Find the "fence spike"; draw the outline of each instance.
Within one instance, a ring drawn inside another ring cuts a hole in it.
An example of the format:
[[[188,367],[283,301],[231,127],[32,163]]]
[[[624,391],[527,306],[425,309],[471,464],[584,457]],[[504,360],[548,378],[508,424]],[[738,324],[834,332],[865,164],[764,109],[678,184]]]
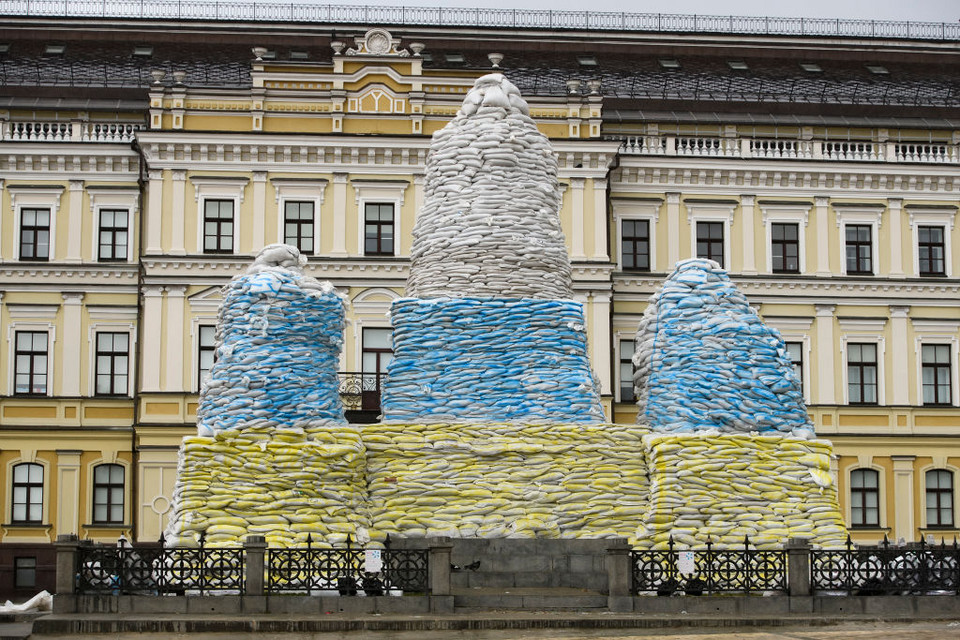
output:
[[[925,536],[921,536],[920,541],[920,547],[923,551],[926,547],[926,540]]]
[[[846,542],[847,550],[850,551],[853,545],[853,543],[850,535],[848,531],[847,539],[846,537]]]
[[[941,548],[942,550],[945,546],[945,540],[943,534],[941,537]]]
[[[200,532],[198,542],[199,542],[199,546],[201,549],[204,547],[206,539],[206,530],[204,530]]]
[[[158,543],[159,543],[161,547],[165,547],[166,539],[165,532],[161,532],[159,538]]]
[[[748,550],[749,548],[750,543],[748,535],[745,535],[744,540],[744,546],[745,550]]]
[[[391,537],[389,533],[388,532],[385,538],[384,545],[386,549],[390,549],[391,544],[392,542]]]
[[[883,545],[886,551],[887,548],[888,549],[890,543],[886,533],[884,535]]]
[[[349,551],[352,547],[352,538],[350,533],[348,533],[346,539],[346,547]]]
[[[312,545],[312,535],[308,531],[308,535],[306,539],[307,547],[308,550],[310,550]]]

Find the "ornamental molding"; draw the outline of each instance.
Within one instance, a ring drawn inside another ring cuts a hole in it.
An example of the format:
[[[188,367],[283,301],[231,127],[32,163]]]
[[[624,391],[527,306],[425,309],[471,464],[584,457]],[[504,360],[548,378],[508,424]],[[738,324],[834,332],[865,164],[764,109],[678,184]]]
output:
[[[402,39],[393,37],[391,33],[385,29],[379,28],[371,28],[363,36],[353,39],[357,48],[349,48],[343,53],[347,56],[367,56],[384,57],[388,56],[407,57],[411,55],[409,51],[398,48]],[[339,51],[335,50],[335,54],[339,56]]]
[[[238,273],[243,271],[252,263],[253,257],[235,257],[224,260],[213,259],[209,256],[187,256],[183,257],[159,256],[153,257],[147,256],[142,261],[146,277],[158,279],[151,284],[166,284],[160,281],[167,277],[174,277],[181,280],[185,277],[208,278],[222,279],[226,282]],[[382,286],[403,286],[409,272],[409,260],[403,259],[376,261],[358,257],[353,259],[334,259],[318,261],[311,261],[304,267],[304,272],[319,279],[329,278],[355,277],[366,284],[368,280],[379,278],[390,279]],[[401,279],[400,285],[395,283]]]
[[[98,284],[109,285],[119,282],[125,284],[129,282],[136,282],[139,269],[137,264],[115,264],[109,267],[98,265],[72,265],[68,266],[50,265],[8,263],[0,266],[0,287],[9,283],[21,283],[35,281],[30,286],[36,288],[42,285],[57,288],[65,284]]]

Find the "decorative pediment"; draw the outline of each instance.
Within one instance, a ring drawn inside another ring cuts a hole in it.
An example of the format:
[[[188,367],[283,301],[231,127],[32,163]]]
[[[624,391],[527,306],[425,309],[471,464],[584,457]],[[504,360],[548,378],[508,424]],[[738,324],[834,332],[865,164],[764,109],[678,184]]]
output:
[[[390,32],[381,28],[372,28],[362,37],[355,38],[356,48],[348,48],[344,54],[348,56],[387,56],[410,57],[410,52],[403,49],[398,49],[400,38],[394,38]]]

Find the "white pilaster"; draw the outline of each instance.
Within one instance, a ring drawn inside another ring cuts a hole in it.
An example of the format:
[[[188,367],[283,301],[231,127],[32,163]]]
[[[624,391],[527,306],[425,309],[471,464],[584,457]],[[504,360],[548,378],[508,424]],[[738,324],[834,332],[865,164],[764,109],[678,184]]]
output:
[[[888,202],[890,245],[890,271],[889,275],[892,277],[902,277],[905,275],[903,267],[902,236],[901,220],[902,216],[903,200],[899,198],[889,198]]]
[[[742,273],[748,275],[755,275],[757,272],[755,250],[755,195],[741,195],[741,200],[742,250]],[[768,252],[768,246],[763,249]],[[730,263],[732,266],[732,259]]]
[[[413,216],[407,228],[412,230],[423,207],[424,199],[424,184],[425,176],[422,174],[415,174],[413,177],[413,193],[414,203]],[[409,255],[411,248],[406,248],[401,255]],[[408,234],[406,238],[412,238],[412,235]]]
[[[252,179],[253,218],[252,223],[252,244],[251,251],[254,254],[258,253],[265,245],[266,227],[266,191],[265,187],[266,183],[267,172],[263,171],[254,171]]]
[[[893,463],[894,485],[893,497],[895,506],[894,513],[893,539],[898,540],[902,538],[907,541],[914,541],[917,535],[914,529],[914,472],[915,456],[909,455],[895,455],[891,456]]]
[[[162,253],[162,228],[163,210],[162,206],[163,188],[163,170],[151,169],[148,174],[149,181],[147,190],[148,192],[145,230],[146,234],[145,243],[145,253],[150,254]]]
[[[571,260],[586,260],[584,248],[584,194],[585,178],[579,177],[570,177],[571,195],[571,211],[572,217],[571,240]]]
[[[181,392],[185,390],[183,383],[184,339],[184,307],[186,287],[182,286],[167,287],[166,328],[165,378],[163,389],[169,392]]]
[[[608,228],[607,223],[608,218],[607,203],[607,179],[593,178],[594,198],[594,248],[592,254],[592,259],[605,262],[609,261],[607,231]]]
[[[81,248],[83,211],[82,207],[84,184],[84,180],[69,180],[69,199],[68,209],[69,215],[66,227],[67,235],[67,251],[64,260],[69,263],[78,263],[82,261]],[[56,250],[51,246],[51,253],[56,255]]]
[[[349,255],[346,248],[346,223],[347,191],[348,173],[333,173],[333,192],[332,196],[333,220],[332,237],[333,243],[331,255],[340,257]],[[362,211],[358,216],[358,224],[362,224]]]
[[[672,271],[680,258],[680,193],[672,192],[666,193],[667,239],[667,272]]]
[[[172,226],[170,254],[182,255],[186,253],[184,241],[186,216],[185,215],[185,192],[186,170],[173,170],[172,175],[172,200],[170,208],[170,218]],[[201,252],[203,247],[198,247],[196,251]],[[198,214],[202,216],[202,211]]]
[[[902,380],[896,381],[892,386],[892,405],[910,405],[910,387],[906,379],[908,370],[910,371],[908,359],[908,318],[909,306],[890,306],[891,322],[891,348],[892,366],[896,376],[903,376]]]
[[[160,378],[162,356],[161,351],[162,307],[162,287],[148,285],[143,288],[143,334],[145,338],[140,343],[142,351],[141,376],[143,391],[150,392],[161,391]]]
[[[80,486],[81,450],[56,450],[57,458],[57,499],[56,520],[57,534],[79,534],[80,507],[79,492]]]
[[[62,293],[63,305],[63,342],[61,390],[62,395],[70,397],[80,396],[81,360],[81,347],[82,343],[81,324],[82,301],[85,294],[78,292]]]
[[[594,293],[591,318],[591,330],[589,334],[590,359],[595,373],[600,381],[600,390],[603,395],[612,395],[611,368],[611,352],[610,319],[611,297],[610,293]]]
[[[829,232],[828,223],[829,209],[828,204],[830,200],[826,197],[815,197],[816,234],[817,238],[817,262],[816,275],[822,277],[829,277],[831,274],[829,248]]]
[[[815,306],[816,320],[816,335],[817,339],[816,352],[816,357],[818,377],[817,394],[813,399],[815,404],[822,404],[827,405],[836,404],[835,379],[835,353],[836,349],[834,337],[834,313],[837,305],[829,304],[819,304]]]

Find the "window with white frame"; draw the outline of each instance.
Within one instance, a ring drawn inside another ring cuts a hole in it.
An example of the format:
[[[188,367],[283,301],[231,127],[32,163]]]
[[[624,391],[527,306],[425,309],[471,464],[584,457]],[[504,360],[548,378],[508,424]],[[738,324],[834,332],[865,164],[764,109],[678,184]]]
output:
[[[952,253],[951,238],[958,207],[951,205],[908,205],[904,208],[908,214],[909,223],[912,231],[914,252],[913,260],[915,273],[921,277],[952,277]]]
[[[804,389],[803,374],[803,350],[804,346],[802,342],[785,342],[785,346],[788,358],[789,358],[794,375],[799,382],[801,391]]]
[[[48,387],[48,333],[43,331],[15,331],[14,358],[14,390],[15,394],[46,395]]]
[[[124,522],[125,469],[121,464],[101,464],[94,467],[93,472],[93,524],[120,524]]]
[[[223,176],[209,176],[191,175],[189,179],[194,188],[194,196],[198,206],[197,212],[198,226],[197,247],[202,254],[235,254],[238,250],[237,241],[239,234],[240,219],[239,214],[249,180],[245,177]]]
[[[634,368],[632,360],[635,350],[635,340],[619,340],[619,368],[620,402],[635,402],[636,400],[634,385]]]
[[[656,228],[663,199],[643,197],[641,198],[612,198],[611,203],[615,228],[617,235],[615,241],[619,251],[619,268],[624,271],[650,271],[656,269],[656,248],[655,244]]]
[[[44,208],[21,208],[20,215],[19,255],[21,261],[50,261],[51,235],[51,210]]]
[[[762,210],[762,218],[765,229],[767,252],[767,267],[767,272],[788,274],[805,272],[805,230],[807,226],[812,205],[807,202],[769,201],[761,200],[757,202]]]
[[[394,205],[390,203],[365,203],[364,212],[364,256],[395,256],[395,237]]]
[[[12,484],[11,517],[11,522],[17,524],[42,524],[43,514],[44,470],[42,465],[34,463],[22,463],[13,466],[12,470],[13,480]]]
[[[799,233],[799,225],[795,223],[787,223],[777,222],[771,224],[771,257],[773,273],[800,273],[799,256],[800,252]]]
[[[952,344],[922,344],[921,349],[921,373],[922,397],[924,405],[952,405],[952,377],[951,356]]]
[[[840,231],[840,244],[844,249],[844,256],[841,263],[843,275],[876,275],[881,273],[880,256],[878,246],[878,240],[883,214],[886,209],[883,205],[834,202],[833,205],[837,227]]]
[[[952,528],[954,524],[954,473],[946,469],[932,469],[925,472],[925,493],[926,527],[931,528]]]
[[[400,246],[399,241],[402,236],[402,213],[406,189],[410,187],[407,180],[382,180],[354,179],[349,182],[354,190],[359,220],[359,246],[361,255],[370,256],[393,256],[400,255]]]
[[[279,224],[278,241],[295,246],[305,255],[317,255],[320,251],[320,211],[328,181],[324,179],[291,178],[271,177],[269,181],[275,191],[275,198],[278,206]]]
[[[876,343],[860,343],[850,342],[846,344],[847,358],[847,376],[848,400],[849,404],[874,405],[878,403],[878,368],[877,355],[878,351]]]
[[[879,472],[873,469],[855,469],[850,472],[850,500],[851,528],[879,527],[880,523],[879,512]]]
[[[214,325],[198,325],[198,392],[201,390],[204,383],[209,374],[216,359],[216,348],[215,339],[216,329]]]
[[[620,246],[621,250],[621,265],[623,270],[650,271],[651,265],[650,221],[646,219],[623,219],[620,226],[621,238]]]
[[[299,201],[289,200],[284,202],[284,218],[283,222],[284,234],[284,243],[296,247],[303,255],[313,255],[315,251],[314,240],[315,234],[314,203],[309,201]]]
[[[696,224],[696,257],[712,260],[716,262],[721,266],[725,265],[724,244],[724,224],[721,222],[709,221],[698,221]]]
[[[687,210],[687,217],[691,230],[691,254],[697,257],[714,260],[724,269],[731,269],[731,239],[730,234],[734,213],[740,203],[733,201],[687,198],[683,202]]]
[[[9,193],[11,206],[15,215],[15,225],[14,240],[16,251],[16,259],[24,261],[51,261],[55,259],[55,230],[60,203],[64,187],[59,185],[42,186],[32,185],[9,185],[4,188]]]
[[[126,395],[129,390],[128,382],[129,370],[129,334],[125,332],[97,332],[95,336],[96,361],[95,368],[95,395]]]
[[[209,199],[204,201],[203,216],[203,253],[212,254],[229,254],[234,253],[234,202],[230,200]]]

